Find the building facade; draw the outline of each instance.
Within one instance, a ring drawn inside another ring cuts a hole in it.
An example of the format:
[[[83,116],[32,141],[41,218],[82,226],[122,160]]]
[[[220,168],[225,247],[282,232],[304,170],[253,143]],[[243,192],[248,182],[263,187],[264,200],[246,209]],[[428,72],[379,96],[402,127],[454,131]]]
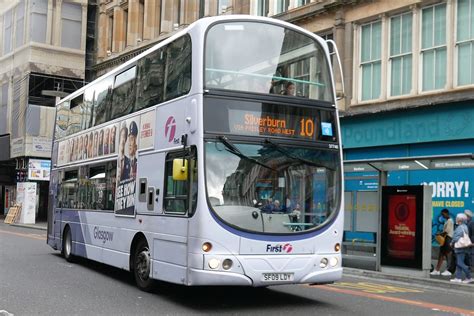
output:
[[[474,0],[216,0],[99,0],[95,6],[97,28],[90,37],[95,39],[87,51],[93,56],[87,66],[93,79],[122,63],[201,17],[223,14],[247,14],[276,18],[295,24],[336,43],[342,62],[342,77],[335,62],[336,93],[342,97],[338,102],[341,119],[341,132],[345,161],[368,159],[406,159],[420,157],[473,155],[474,146]],[[432,162],[428,165],[399,164],[388,173],[386,184],[391,185],[412,185],[427,184],[433,188],[433,236],[443,226],[438,212],[447,207],[453,215],[474,207],[473,185],[474,181],[474,163],[472,159],[456,163],[454,158],[448,162]],[[348,240],[359,239],[375,243],[380,221],[379,173],[366,171],[356,173],[346,172],[346,205],[345,234]],[[300,67],[296,76],[305,77],[304,68]]]
[[[6,213],[16,198],[17,189],[19,183],[32,182],[36,193],[36,218],[46,219],[49,171],[55,112],[56,97],[74,91],[83,85],[84,75],[85,39],[87,20],[87,0],[17,0],[0,2],[0,163],[0,214]]]
[[[86,47],[93,57],[85,67],[90,73],[90,79],[96,78],[138,54],[153,45],[167,38],[198,19],[207,16],[213,16],[223,14],[250,14],[250,0],[217,0],[213,1],[203,0],[98,0],[94,6],[96,27],[90,37],[96,38],[93,45]]]
[[[268,16],[288,21],[336,42],[341,57],[344,76],[345,96],[339,103],[345,161],[369,159],[406,159],[413,157],[459,156],[472,157],[461,161],[454,158],[447,162],[434,162],[418,165],[403,163],[394,166],[388,174],[387,185],[410,185],[429,184],[433,190],[433,210],[432,231],[433,235],[442,228],[443,220],[439,215],[441,209],[448,208],[452,215],[474,208],[474,168],[473,154],[474,148],[474,0],[406,0],[400,1],[378,0],[373,1],[351,0],[271,1],[251,1],[250,14]],[[378,195],[379,185],[379,174],[366,171],[356,173],[346,172],[346,205],[345,234],[353,239],[375,242],[380,216]],[[336,70],[337,91],[343,86]]]

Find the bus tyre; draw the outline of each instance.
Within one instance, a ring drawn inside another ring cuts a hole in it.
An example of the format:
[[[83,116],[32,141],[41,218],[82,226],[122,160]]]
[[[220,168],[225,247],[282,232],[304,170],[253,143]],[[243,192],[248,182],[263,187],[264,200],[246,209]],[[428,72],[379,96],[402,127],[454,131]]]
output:
[[[151,263],[149,247],[145,239],[139,240],[135,249],[133,260],[133,272],[136,284],[139,289],[147,292],[152,290],[153,286],[153,280],[150,276]]]
[[[71,231],[69,227],[70,226],[66,226],[63,233],[62,250],[62,254],[66,261],[70,262],[74,262],[75,257],[72,253],[72,240]]]

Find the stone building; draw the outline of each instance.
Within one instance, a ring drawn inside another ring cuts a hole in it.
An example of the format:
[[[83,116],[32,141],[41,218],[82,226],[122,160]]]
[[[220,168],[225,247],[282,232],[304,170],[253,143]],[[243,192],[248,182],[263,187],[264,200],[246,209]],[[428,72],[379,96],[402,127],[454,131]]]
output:
[[[90,71],[90,79],[96,78],[106,72],[143,51],[147,48],[163,40],[200,18],[207,16],[213,16],[223,14],[248,14],[250,9],[250,0],[215,0],[211,1],[199,0],[97,0],[95,7],[97,26],[91,37],[95,38],[94,44],[88,47],[88,52],[93,52],[91,60],[86,65],[88,76]]]
[[[83,85],[84,74],[85,41],[87,17],[87,0],[15,0],[13,1],[0,1],[0,184],[0,214],[6,213],[9,207],[15,200],[17,184],[26,181],[36,183],[36,213],[41,220],[46,218],[49,170],[55,113],[55,97],[74,91]]]
[[[474,207],[474,194],[471,187],[474,182],[473,162],[474,140],[474,0],[403,0],[399,1],[381,0],[344,0],[278,1],[274,0],[256,1],[250,3],[250,14],[271,17],[288,21],[336,42],[341,57],[344,76],[345,96],[339,103],[346,174],[345,191],[345,237],[347,241],[357,240],[376,243],[380,214],[378,195],[380,170],[389,170],[385,182],[389,185],[410,185],[429,184],[433,190],[433,210],[432,231],[433,235],[442,228],[443,220],[438,216],[441,209],[448,208],[452,215]],[[371,162],[352,167],[349,161],[365,161]],[[336,70],[337,91],[341,89],[341,80]]]

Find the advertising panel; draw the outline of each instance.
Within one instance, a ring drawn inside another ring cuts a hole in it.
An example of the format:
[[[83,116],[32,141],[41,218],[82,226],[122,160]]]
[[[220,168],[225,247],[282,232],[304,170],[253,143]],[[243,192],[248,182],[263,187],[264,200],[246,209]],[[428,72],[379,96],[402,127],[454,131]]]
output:
[[[381,265],[405,267],[416,269],[422,269],[423,223],[423,186],[384,186],[382,189],[382,217],[381,240]]]
[[[153,149],[154,147],[154,142],[155,114],[156,116],[155,111],[151,111],[141,115],[140,137],[139,144],[139,148],[140,150],[147,149]]]
[[[388,253],[390,257],[401,259],[415,259],[415,244],[416,222],[416,196],[407,194],[408,195],[392,195],[388,196]]]
[[[17,185],[17,197],[16,199],[17,203],[21,204],[22,208],[19,223],[24,224],[35,224],[36,209],[37,197],[36,192],[37,188],[36,183],[32,182],[18,182]]]
[[[116,215],[135,216],[135,201],[136,179],[139,142],[140,138],[140,132],[138,127],[140,126],[140,117],[135,117],[121,123],[119,131],[118,153],[117,160],[116,194],[114,211]]]
[[[51,162],[50,160],[30,159],[28,163],[28,179],[31,180],[45,181],[49,181],[50,177]]]
[[[66,140],[64,140],[59,143],[58,157],[58,165],[60,166],[65,164],[83,161],[90,159],[110,156],[116,154],[116,136],[118,125],[114,124],[109,126],[105,127],[85,133],[82,133]]]

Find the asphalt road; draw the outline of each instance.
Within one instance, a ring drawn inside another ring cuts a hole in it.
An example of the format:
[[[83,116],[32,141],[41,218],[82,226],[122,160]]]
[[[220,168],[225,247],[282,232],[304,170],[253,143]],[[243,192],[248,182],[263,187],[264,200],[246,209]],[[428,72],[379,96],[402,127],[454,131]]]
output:
[[[73,264],[68,263],[55,251],[45,244],[46,232],[38,230],[10,226],[0,223],[0,315],[178,315],[201,314],[276,315],[424,315],[474,315],[474,293],[449,291],[438,288],[424,287],[416,284],[396,283],[389,281],[346,276],[338,284],[313,287],[302,285],[283,286],[264,288],[210,287],[191,288],[163,283],[159,283],[154,293],[146,293],[138,290],[127,272],[87,260],[82,260]]]

